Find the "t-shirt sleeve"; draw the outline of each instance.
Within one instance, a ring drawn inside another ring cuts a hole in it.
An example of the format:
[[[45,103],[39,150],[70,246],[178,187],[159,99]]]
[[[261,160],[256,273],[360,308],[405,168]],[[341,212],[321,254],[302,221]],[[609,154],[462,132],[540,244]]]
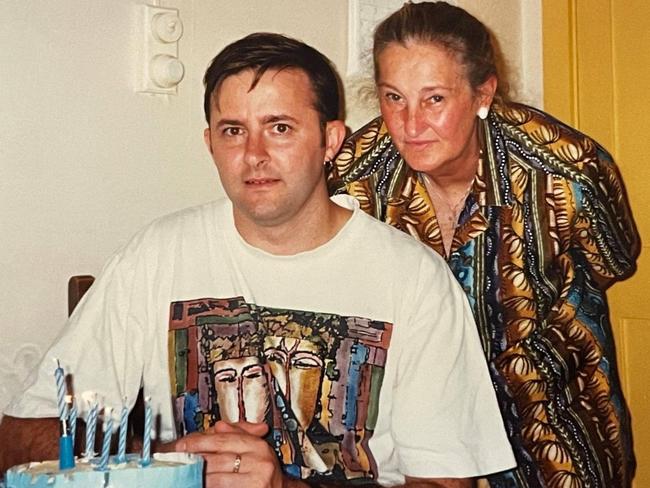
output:
[[[404,304],[411,309],[410,322],[398,345],[399,356],[394,380],[391,425],[400,471],[405,475],[415,477],[471,477],[505,470],[515,466],[515,460],[506,435],[477,331],[467,299],[442,259],[425,259],[422,263],[414,294]]]
[[[80,415],[85,416],[89,407],[82,397],[85,392],[96,393],[100,407],[104,405],[119,409],[125,396],[130,407],[134,404],[140,386],[142,373],[142,334],[132,309],[132,291],[134,273],[133,252],[128,248],[108,261],[99,277],[84,296],[67,322],[59,336],[47,352],[37,368],[26,381],[26,389],[10,402],[3,413],[16,417],[27,418],[58,417],[56,385],[54,375],[57,358],[71,380],[70,386],[75,395]]]

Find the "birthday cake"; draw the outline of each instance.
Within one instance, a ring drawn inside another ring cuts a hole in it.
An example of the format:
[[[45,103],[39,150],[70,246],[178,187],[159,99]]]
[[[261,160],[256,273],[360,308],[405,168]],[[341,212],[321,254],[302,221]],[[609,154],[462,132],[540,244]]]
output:
[[[59,460],[24,464],[13,467],[6,472],[6,488],[58,488],[62,487],[81,488],[202,488],[203,459],[199,456],[185,453],[155,453],[150,464],[142,467],[141,458],[138,454],[126,454],[126,462],[118,463],[113,457],[106,470],[97,470],[97,458],[89,460],[78,460],[73,469],[59,470]]]
[[[150,397],[145,398],[145,420],[143,432],[142,454],[126,454],[129,409],[126,405],[126,397],[119,416],[119,431],[118,454],[110,457],[113,420],[113,409],[107,406],[103,407],[103,436],[100,456],[95,454],[95,437],[99,408],[95,393],[83,394],[89,407],[86,423],[85,455],[75,460],[73,449],[77,422],[77,405],[73,395],[68,395],[64,377],[64,370],[56,359],[55,377],[57,389],[57,403],[61,425],[61,436],[59,440],[59,460],[35,462],[15,466],[6,471],[5,488],[202,488],[203,460],[200,456],[177,452],[151,454],[151,444],[153,425],[153,414]]]

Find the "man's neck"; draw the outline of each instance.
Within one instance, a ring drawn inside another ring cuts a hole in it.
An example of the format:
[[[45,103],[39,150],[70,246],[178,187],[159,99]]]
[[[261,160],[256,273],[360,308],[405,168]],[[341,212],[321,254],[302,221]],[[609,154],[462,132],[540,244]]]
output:
[[[305,209],[301,214],[299,219],[295,218],[285,223],[269,226],[260,226],[252,224],[247,220],[240,217],[235,212],[235,225],[238,232],[245,241],[252,246],[275,255],[292,255],[316,249],[331,240],[345,224],[353,212],[336,204],[328,199],[321,208],[313,209]]]

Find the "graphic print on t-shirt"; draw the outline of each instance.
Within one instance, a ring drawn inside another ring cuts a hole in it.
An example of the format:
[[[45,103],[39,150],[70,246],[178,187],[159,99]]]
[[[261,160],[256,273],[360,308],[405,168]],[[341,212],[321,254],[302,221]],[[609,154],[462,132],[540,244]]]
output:
[[[209,298],[171,303],[169,331],[169,367],[176,428],[179,435],[203,430],[219,420],[229,421],[267,422],[270,428],[267,439],[274,448],[286,472],[298,478],[363,481],[377,478],[377,469],[368,445],[376,424],[379,395],[393,324],[361,318],[303,311],[270,308],[248,303],[241,297],[220,299]]]

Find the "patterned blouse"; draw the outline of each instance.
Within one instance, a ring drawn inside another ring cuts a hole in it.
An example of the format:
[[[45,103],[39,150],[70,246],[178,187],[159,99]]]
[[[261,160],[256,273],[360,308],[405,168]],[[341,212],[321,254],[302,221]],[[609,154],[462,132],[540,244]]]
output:
[[[474,313],[507,430],[518,462],[517,469],[488,477],[491,487],[613,488],[630,486],[635,464],[631,442],[630,418],[619,383],[613,339],[604,290],[608,284],[633,272],[640,243],[618,171],[609,154],[594,141],[546,114],[526,106],[513,104],[503,107],[495,106],[480,127],[484,153],[455,232],[447,262],[466,293]],[[404,162],[391,140],[380,117],[353,134],[332,166],[329,181],[331,193],[349,193],[357,198],[366,212],[408,233],[444,256],[443,242],[435,212],[421,176]]]

